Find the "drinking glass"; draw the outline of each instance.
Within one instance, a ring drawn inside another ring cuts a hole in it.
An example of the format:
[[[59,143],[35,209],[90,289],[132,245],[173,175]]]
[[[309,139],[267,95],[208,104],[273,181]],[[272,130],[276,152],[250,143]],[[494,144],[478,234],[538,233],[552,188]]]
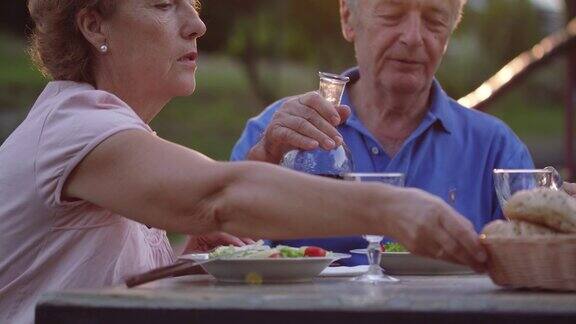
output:
[[[356,281],[371,283],[373,284],[382,282],[389,283],[397,283],[399,280],[385,274],[383,269],[380,267],[381,255],[381,242],[384,238],[383,236],[371,234],[373,235],[363,235],[364,239],[368,241],[367,254],[369,262],[369,269],[367,273],[354,279]],[[366,182],[376,182],[393,186],[404,187],[405,183],[405,175],[401,173],[349,173],[344,175],[344,179],[349,181]]]
[[[279,164],[290,169],[311,174],[341,179],[344,173],[353,172],[354,168],[351,154],[345,143],[331,150],[325,150],[321,148],[309,151],[299,150],[293,150],[286,153]],[[340,105],[345,87],[350,78],[342,76],[323,72],[319,72],[320,81],[319,90],[319,94],[328,101],[336,106]]]
[[[508,200],[518,191],[535,189],[538,188],[546,188],[552,190],[559,190],[562,186],[562,179],[557,171],[552,167],[547,167],[543,169],[496,169],[493,171],[494,175],[494,185],[501,208],[504,210]]]

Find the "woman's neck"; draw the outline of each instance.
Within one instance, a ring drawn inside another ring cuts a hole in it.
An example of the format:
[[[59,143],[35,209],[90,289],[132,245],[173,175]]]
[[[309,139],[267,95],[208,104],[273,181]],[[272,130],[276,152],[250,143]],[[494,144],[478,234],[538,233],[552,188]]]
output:
[[[115,95],[123,101],[134,110],[139,117],[148,125],[170,100],[170,98],[161,98],[152,94],[143,87],[139,87],[136,82],[129,82],[125,80],[119,80],[112,77],[112,74],[101,73],[96,75],[96,80],[95,85],[96,89],[109,92]]]

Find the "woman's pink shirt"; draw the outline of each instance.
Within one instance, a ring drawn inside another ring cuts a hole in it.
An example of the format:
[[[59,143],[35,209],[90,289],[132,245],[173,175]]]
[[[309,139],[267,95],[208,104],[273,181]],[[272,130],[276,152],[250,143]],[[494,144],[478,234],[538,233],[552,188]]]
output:
[[[65,201],[62,197],[62,188],[68,176],[90,151],[109,137],[126,130],[152,131],[127,104],[111,93],[95,90],[91,85],[66,81],[55,81],[48,84],[23,122],[0,147],[0,323],[32,323],[34,319],[34,308],[43,293],[78,288],[96,288],[121,284],[127,275],[138,273],[173,262],[174,256],[164,231],[153,229],[85,201]]]

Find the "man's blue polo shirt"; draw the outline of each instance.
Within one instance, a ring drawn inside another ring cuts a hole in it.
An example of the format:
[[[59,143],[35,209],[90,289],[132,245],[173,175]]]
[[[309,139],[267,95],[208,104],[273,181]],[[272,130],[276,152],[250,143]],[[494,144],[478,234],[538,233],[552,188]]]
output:
[[[443,199],[448,202],[451,195],[455,196],[454,207],[474,224],[476,230],[480,231],[485,224],[495,219],[502,218],[502,213],[495,193],[492,173],[495,168],[529,169],[534,167],[529,151],[509,127],[497,118],[478,111],[465,108],[450,98],[442,89],[439,83],[435,80],[432,90],[431,104],[428,112],[418,128],[409,137],[395,157],[389,157],[376,139],[366,128],[357,117],[347,89],[344,94],[342,102],[352,108],[352,116],[338,128],[352,153],[356,172],[400,172],[406,174],[406,186],[422,189]],[[249,120],[241,137],[233,149],[231,160],[244,160],[251,147],[258,142],[276,110],[283,104],[283,99],[266,108],[260,115]],[[350,249],[363,248],[368,244],[360,237],[346,237],[344,238],[310,239],[283,241],[274,243],[296,246],[309,245],[320,246],[331,251],[347,253]],[[341,263],[347,265],[353,265],[366,262],[363,257],[354,257]],[[356,68],[345,73],[351,78],[350,84],[357,82],[360,76]]]

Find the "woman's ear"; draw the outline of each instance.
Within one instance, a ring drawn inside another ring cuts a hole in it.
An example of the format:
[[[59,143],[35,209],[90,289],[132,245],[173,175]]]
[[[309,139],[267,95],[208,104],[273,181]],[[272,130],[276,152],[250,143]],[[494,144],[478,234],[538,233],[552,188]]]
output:
[[[101,50],[102,46],[104,45],[108,46],[107,41],[107,36],[103,27],[103,20],[100,14],[94,10],[88,9],[83,9],[77,14],[76,18],[76,22],[78,27],[80,31],[89,43],[93,45],[95,49]]]
[[[355,9],[350,8],[347,0],[340,0],[340,18],[343,37],[349,42],[354,42],[355,38],[355,17],[357,13],[353,12],[353,10],[357,10],[357,8]]]

